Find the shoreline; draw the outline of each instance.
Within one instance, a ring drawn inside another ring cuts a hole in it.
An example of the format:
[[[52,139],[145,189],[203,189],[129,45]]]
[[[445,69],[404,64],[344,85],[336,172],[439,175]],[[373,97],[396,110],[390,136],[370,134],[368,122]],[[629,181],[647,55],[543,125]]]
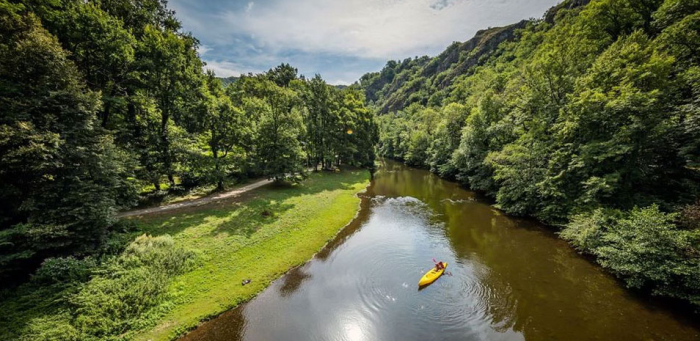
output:
[[[353,216],[342,225],[334,230],[333,234],[326,238],[321,246],[314,249],[313,254],[299,262],[295,262],[286,268],[283,272],[271,276],[265,275],[261,278],[255,278],[252,283],[244,287],[253,290],[237,296],[228,301],[224,296],[217,300],[208,299],[210,304],[204,303],[200,306],[210,307],[202,311],[196,323],[185,322],[189,318],[181,317],[178,322],[166,317],[179,308],[182,312],[188,304],[175,303],[175,307],[156,324],[149,328],[134,333],[133,340],[175,340],[181,338],[201,325],[215,318],[252,300],[265,290],[274,282],[282,278],[294,269],[304,265],[313,259],[335,240],[350,225],[357,219],[362,207],[363,198],[361,196],[372,185],[368,175],[362,174],[349,176],[361,176],[363,179],[355,183],[356,188],[361,182],[363,187],[348,197],[352,200],[357,200],[357,204],[353,205]],[[295,233],[303,235],[305,231],[299,228],[289,231],[283,231],[271,236],[269,240],[260,241],[264,244],[275,243],[274,239],[278,239],[283,235]],[[267,245],[250,245],[236,251],[246,254],[257,250],[263,253]],[[317,212],[318,216],[334,210],[326,205],[321,211]],[[355,172],[363,172],[365,170],[353,169],[343,171],[348,173]],[[300,250],[309,246],[299,245]],[[307,224],[312,225],[311,221],[303,221]],[[250,198],[251,203],[257,198]],[[275,263],[274,259],[268,262]],[[191,301],[197,301],[193,297]],[[240,291],[247,291],[245,288]],[[240,284],[235,284],[241,288]]]
[[[373,185],[371,179],[366,187],[354,195],[360,199],[357,206],[357,210],[355,215],[348,223],[343,226],[317,251],[307,260],[290,268],[275,279],[269,282],[263,289],[256,293],[251,297],[230,308],[201,320],[197,325],[181,334],[170,339],[170,341],[180,340],[204,324],[217,318],[224,314],[247,304],[255,299],[276,282],[281,280],[293,271],[308,264],[310,262],[332,245],[341,235],[346,229],[350,228],[353,223],[360,217],[364,198],[360,196],[368,191],[366,190]],[[342,237],[346,238],[347,236]]]

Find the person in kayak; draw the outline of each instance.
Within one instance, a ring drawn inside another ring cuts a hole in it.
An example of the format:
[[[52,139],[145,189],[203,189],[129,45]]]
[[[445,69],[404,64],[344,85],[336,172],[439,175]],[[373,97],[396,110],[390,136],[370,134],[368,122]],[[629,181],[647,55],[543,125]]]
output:
[[[439,271],[443,269],[444,269],[444,265],[443,262],[439,261],[441,262],[436,263],[436,270]]]

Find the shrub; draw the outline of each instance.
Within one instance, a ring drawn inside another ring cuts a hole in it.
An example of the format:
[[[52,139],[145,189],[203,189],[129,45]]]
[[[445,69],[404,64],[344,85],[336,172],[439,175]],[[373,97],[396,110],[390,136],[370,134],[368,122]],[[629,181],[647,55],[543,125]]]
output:
[[[32,277],[32,281],[36,283],[45,283],[49,284],[60,283],[75,283],[87,281],[99,263],[92,257],[87,257],[83,259],[78,259],[73,257],[57,258],[49,258],[44,261],[41,266]]]
[[[202,184],[203,180],[201,176],[197,175],[192,172],[184,172],[181,176],[181,183],[180,185],[186,189],[192,189]]]
[[[561,238],[565,239],[578,250],[587,253],[592,253],[599,247],[603,246],[603,236],[608,232],[608,228],[614,223],[621,213],[619,211],[609,210],[597,209],[592,212],[587,214],[582,214],[576,215],[571,218],[569,223],[566,227],[560,234]]]
[[[689,229],[700,229],[700,200],[694,204],[687,205],[681,210],[679,218],[679,224],[683,227]]]
[[[562,232],[560,236],[573,244],[577,249],[595,255],[599,263],[624,281],[628,287],[650,290],[653,294],[669,296],[687,300],[694,304],[700,305],[700,252],[698,248],[700,237],[700,231],[679,229],[673,222],[678,218],[676,213],[668,214],[660,211],[656,204],[642,209],[637,208],[625,213],[610,211],[597,210],[588,215],[575,216]]]
[[[154,237],[143,234],[130,244],[120,256],[111,258],[80,290],[69,298],[73,318],[68,326],[62,325],[59,329],[64,331],[75,330],[80,331],[82,340],[98,339],[103,340],[116,339],[148,323],[149,319],[162,313],[168,307],[159,307],[168,300],[167,289],[172,277],[187,270],[193,262],[193,253],[175,246],[173,239],[169,235]],[[67,267],[81,269],[74,260],[67,261],[63,259],[50,261],[41,274],[51,274]],[[40,328],[34,336],[42,335],[47,332]]]

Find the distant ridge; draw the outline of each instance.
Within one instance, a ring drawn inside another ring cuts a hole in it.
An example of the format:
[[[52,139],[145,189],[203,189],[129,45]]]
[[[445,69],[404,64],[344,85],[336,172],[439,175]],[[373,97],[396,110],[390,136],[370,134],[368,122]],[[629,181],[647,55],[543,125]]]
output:
[[[360,86],[364,89],[367,101],[374,104],[379,114],[400,110],[415,102],[424,105],[440,105],[443,98],[447,96],[450,88],[458,77],[471,74],[475,67],[483,64],[498,53],[498,47],[501,43],[515,39],[517,30],[525,28],[531,21],[526,19],[517,23],[502,27],[494,27],[478,31],[474,37],[464,42],[454,42],[436,57],[425,56],[406,59],[402,61],[389,61],[381,71],[368,73],[362,76],[359,81]],[[569,0],[554,6],[545,13],[544,21],[553,22],[558,11],[562,9],[570,9],[586,5],[591,0]]]
[[[228,77],[217,77],[217,79],[221,80],[222,83],[224,87],[225,87],[237,81],[240,77],[232,76]]]

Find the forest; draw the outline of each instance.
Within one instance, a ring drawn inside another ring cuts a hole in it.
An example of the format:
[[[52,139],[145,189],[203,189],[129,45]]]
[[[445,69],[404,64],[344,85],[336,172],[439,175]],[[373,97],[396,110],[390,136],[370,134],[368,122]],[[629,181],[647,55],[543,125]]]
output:
[[[263,72],[223,78],[206,68],[199,40],[186,30],[165,0],[0,0],[0,311],[0,340],[164,340],[178,338],[204,321],[252,298],[290,269],[307,261],[357,214],[380,201],[356,195],[368,186],[380,156],[437,174],[463,193],[465,188],[481,194],[500,211],[494,215],[535,218],[557,233],[551,239],[600,272],[598,264],[633,292],[654,295],[697,311],[700,301],[700,0],[565,0],[540,17],[482,30],[469,40],[451,44],[441,54],[388,61],[381,71],[367,73],[351,86],[330,85],[318,74],[308,78],[287,62]],[[275,183],[244,199],[144,218],[122,219],[118,213],[226,191],[265,178]],[[469,257],[449,262],[456,275],[472,270]],[[417,298],[445,288],[437,285],[426,291],[410,291]],[[483,239],[489,253],[506,252]],[[411,188],[397,176],[392,186]],[[424,170],[410,170],[447,183]]]
[[[581,252],[589,254],[631,288],[700,305],[700,205],[698,198],[700,167],[700,0],[576,0],[566,1],[551,9],[542,19],[531,19],[509,26],[479,31],[471,41],[453,44],[440,55],[388,62],[382,71],[364,75],[359,82],[372,109],[377,112],[380,131],[378,154],[418,167],[422,167],[493,198],[496,206],[510,215],[531,216],[554,227],[564,239]]]
[[[197,52],[199,41],[184,30],[165,0],[46,1],[0,1],[0,176],[0,282],[4,288],[20,284],[41,265],[38,274],[68,268],[80,272],[80,259],[97,259],[103,255],[118,254],[126,245],[117,238],[129,225],[115,218],[115,212],[135,206],[145,198],[184,192],[202,186],[216,190],[257,176],[295,182],[310,169],[331,169],[338,165],[372,166],[374,159],[373,148],[379,133],[360,89],[336,89],[317,75],[310,79],[300,76],[295,68],[285,63],[264,73],[220,80],[207,70]]]

